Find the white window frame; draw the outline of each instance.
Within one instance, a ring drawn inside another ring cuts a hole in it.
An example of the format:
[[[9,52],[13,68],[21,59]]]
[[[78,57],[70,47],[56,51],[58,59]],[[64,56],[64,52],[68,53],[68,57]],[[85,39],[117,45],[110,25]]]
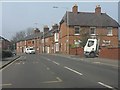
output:
[[[96,35],[96,27],[90,27],[90,33],[89,31],[90,35]],[[91,34],[91,29],[94,29],[94,34]]]
[[[76,35],[80,35],[80,26],[74,26],[74,28],[75,32],[76,32],[76,28],[79,28],[79,33],[75,33],[73,34]]]
[[[107,27],[107,36],[113,36],[113,28],[111,27]]]

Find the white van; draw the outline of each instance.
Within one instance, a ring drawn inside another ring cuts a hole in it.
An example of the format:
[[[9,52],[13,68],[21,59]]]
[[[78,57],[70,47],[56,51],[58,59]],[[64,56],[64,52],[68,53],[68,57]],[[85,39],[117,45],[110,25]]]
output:
[[[33,47],[29,47],[24,49],[26,50],[24,52],[27,54],[35,54],[35,49]]]
[[[84,48],[84,55],[87,57],[96,57],[97,56],[99,52],[98,53],[99,49],[99,40],[97,39],[88,39],[88,40]]]

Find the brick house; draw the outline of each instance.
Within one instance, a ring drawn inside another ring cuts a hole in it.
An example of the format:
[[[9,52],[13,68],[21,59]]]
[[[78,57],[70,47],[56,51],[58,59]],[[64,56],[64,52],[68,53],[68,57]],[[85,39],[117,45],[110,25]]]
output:
[[[11,42],[8,40],[0,36],[0,50],[10,50]]]
[[[59,32],[58,27],[58,26],[59,25],[55,24],[53,25],[51,30],[49,30],[48,26],[45,26],[43,30],[44,30],[44,35],[42,37],[42,44],[43,48],[42,46],[43,50],[42,52],[47,53],[54,53],[59,52],[59,45],[58,41],[59,37],[58,34],[59,36],[58,30]]]
[[[100,5],[96,6],[95,11],[96,12],[78,12],[78,6],[76,5],[75,4],[72,8],[72,12],[66,12],[65,14],[60,22],[60,32],[59,30],[60,38],[59,36],[60,40],[59,41],[60,45],[60,49],[61,53],[64,53],[69,54],[70,48],[76,44],[80,44],[81,42],[81,38],[83,37],[81,33],[81,31],[83,31],[89,35],[91,39],[92,38],[96,38],[100,39],[100,46],[105,47],[118,47],[118,32],[119,24],[113,19],[108,15],[106,13],[102,13],[101,10],[101,9]]]
[[[41,50],[40,51],[41,42],[40,41],[43,34],[44,33],[40,32],[40,31],[37,27],[34,31],[34,34],[29,35],[27,36],[23,39],[18,41],[16,44],[17,53],[24,53],[25,48],[29,47],[33,47],[36,51],[38,54]]]

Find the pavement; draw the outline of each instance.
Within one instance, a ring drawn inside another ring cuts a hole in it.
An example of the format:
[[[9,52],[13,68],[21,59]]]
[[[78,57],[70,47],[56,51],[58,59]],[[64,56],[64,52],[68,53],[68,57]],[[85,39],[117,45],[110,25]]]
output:
[[[120,68],[120,64],[119,66],[120,61],[118,60],[109,59],[96,57],[97,58],[89,58],[81,57],[78,55],[74,55],[60,54],[51,54],[54,55],[64,57],[73,59],[78,61],[82,61],[90,63],[99,64],[110,66],[117,67],[115,68]]]
[[[16,56],[5,58],[3,58],[1,62],[0,60],[0,69],[7,65],[8,64],[12,62],[21,56],[17,55],[14,55]]]

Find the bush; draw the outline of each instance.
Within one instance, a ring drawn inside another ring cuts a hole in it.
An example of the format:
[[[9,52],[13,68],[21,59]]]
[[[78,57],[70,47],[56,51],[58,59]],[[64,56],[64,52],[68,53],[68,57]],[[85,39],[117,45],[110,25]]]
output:
[[[10,57],[14,56],[13,55],[11,51],[7,51],[3,50],[2,53],[2,58]]]

